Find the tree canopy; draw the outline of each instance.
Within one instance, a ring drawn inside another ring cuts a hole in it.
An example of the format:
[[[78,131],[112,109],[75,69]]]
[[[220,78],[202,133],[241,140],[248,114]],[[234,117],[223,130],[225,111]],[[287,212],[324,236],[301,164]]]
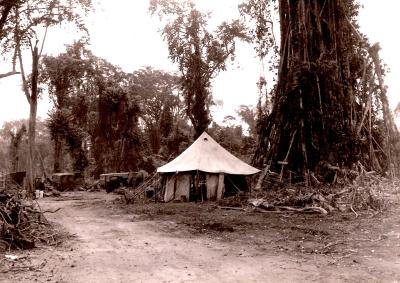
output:
[[[211,121],[209,111],[212,100],[211,89],[211,80],[221,71],[226,70],[227,59],[234,58],[236,44],[235,39],[247,39],[247,34],[244,28],[238,20],[231,23],[224,22],[218,26],[216,31],[210,32],[208,28],[208,22],[209,15],[198,10],[193,2],[189,1],[151,0],[150,3],[150,9],[153,14],[157,12],[161,19],[165,19],[166,22],[162,32],[164,38],[168,45],[169,53],[171,60],[178,65],[181,76],[181,84],[184,95],[187,114],[195,130],[195,136],[198,136],[207,128]]]

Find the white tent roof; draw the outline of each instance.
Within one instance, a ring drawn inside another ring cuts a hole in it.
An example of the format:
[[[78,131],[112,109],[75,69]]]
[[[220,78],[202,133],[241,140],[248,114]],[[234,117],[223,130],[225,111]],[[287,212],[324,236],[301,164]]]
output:
[[[242,161],[227,151],[205,132],[203,134],[189,147],[182,153],[172,161],[157,169],[157,172],[161,173],[174,172],[195,171],[197,170],[212,173],[223,173],[241,175],[252,175],[261,171]]]

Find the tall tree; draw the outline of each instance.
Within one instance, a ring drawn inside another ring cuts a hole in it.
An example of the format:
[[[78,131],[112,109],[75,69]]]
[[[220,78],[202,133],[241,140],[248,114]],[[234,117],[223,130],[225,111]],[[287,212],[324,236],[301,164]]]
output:
[[[365,37],[359,33],[356,20],[358,5],[353,0],[293,0],[267,1],[249,0],[241,6],[242,12],[256,19],[255,38],[263,55],[272,46],[264,42],[273,42],[271,14],[276,4],[279,12],[281,34],[278,71],[278,82],[272,93],[272,112],[267,112],[258,120],[258,132],[259,142],[254,161],[258,166],[266,166],[285,175],[289,170],[296,173],[300,179],[309,184],[310,174],[329,168],[352,168],[361,164],[371,170],[386,171],[390,164],[399,164],[399,157],[393,146],[398,138],[398,134],[393,122],[393,118],[389,110],[386,95],[386,89],[383,83],[384,70],[378,56],[378,45],[371,46]]]
[[[180,90],[179,81],[179,77],[150,67],[146,67],[146,68],[136,71],[129,75],[129,86],[131,93],[139,98],[138,102],[141,109],[140,116],[144,123],[146,133],[148,137],[152,152],[152,153],[158,154],[161,147],[161,138],[166,138],[169,134],[172,126],[174,117],[181,114],[181,102],[179,98]]]
[[[235,53],[235,38],[247,39],[247,36],[242,25],[237,20],[229,24],[225,22],[220,25],[215,32],[209,32],[207,24],[209,15],[199,11],[193,2],[189,1],[163,0],[150,0],[150,9],[153,14],[157,12],[161,19],[166,19],[166,24],[163,30],[163,36],[168,45],[170,58],[175,63],[177,63],[181,76],[181,83],[184,94],[186,105],[186,111],[194,128],[196,137],[200,135],[208,126],[211,120],[209,113],[209,107],[212,101],[211,92],[211,81],[219,72],[226,69],[226,63],[229,58],[233,58]]]
[[[6,160],[8,161],[7,168],[8,171],[13,172],[26,170],[26,146],[23,142],[26,134],[26,130],[27,120],[17,120],[15,121],[11,121],[5,122],[0,130],[0,134],[3,140],[7,142],[7,147],[8,157]]]
[[[48,28],[66,22],[72,22],[76,24],[79,29],[84,30],[80,13],[86,12],[89,8],[91,4],[91,0],[28,0],[26,1],[18,1],[12,8],[8,15],[7,26],[3,28],[3,31],[8,29],[8,32],[2,34],[1,41],[3,52],[11,52],[12,56],[13,68],[15,70],[16,61],[19,61],[20,70],[22,81],[22,88],[30,107],[29,123],[28,128],[29,152],[29,159],[28,178],[31,189],[33,186],[34,173],[33,162],[35,154],[35,132],[36,124],[37,104],[39,93],[38,85],[39,69],[39,63],[47,33]],[[31,73],[29,77],[25,73],[23,56],[22,52],[27,46],[30,51],[30,55],[32,62]],[[40,46],[39,44],[40,40],[39,35],[43,34]]]
[[[54,170],[60,170],[61,148],[65,146],[73,160],[73,169],[82,171],[90,159],[93,171],[87,172],[96,175],[106,172],[130,171],[138,169],[141,161],[141,138],[138,127],[138,120],[140,116],[151,120],[157,111],[158,97],[162,102],[162,97],[148,95],[151,90],[162,92],[163,88],[167,89],[169,85],[165,85],[160,81],[157,87],[152,86],[156,83],[149,78],[145,79],[141,78],[142,73],[138,76],[127,74],[118,67],[104,60],[93,55],[85,46],[84,42],[78,42],[68,47],[66,52],[55,56],[45,56],[42,61],[42,70],[41,81],[48,89],[54,105],[48,121],[48,125],[55,147],[55,159]],[[142,115],[140,102],[144,104],[143,108],[149,111]]]
[[[10,158],[6,158],[5,160],[10,160],[10,164],[6,166],[7,170],[16,171],[26,171],[28,162],[28,146],[26,136],[26,130],[28,123],[27,119],[18,120],[5,122],[0,130],[0,147],[3,143],[3,150],[6,149]],[[50,149],[51,146],[49,134],[45,123],[42,119],[37,119],[37,125],[36,152],[38,156],[34,165],[37,168],[39,173],[46,176],[53,159],[53,155]],[[4,144],[8,145],[4,148]]]
[[[41,69],[40,82],[46,86],[54,106],[50,116],[48,125],[54,144],[54,172],[60,172],[64,169],[62,164],[64,143],[66,145],[70,153],[74,158],[73,170],[82,171],[87,163],[82,146],[82,142],[84,138],[85,125],[86,121],[85,116],[88,114],[75,111],[84,107],[86,111],[86,102],[79,99],[89,94],[84,93],[84,88],[85,76],[89,73],[93,73],[93,70],[90,58],[91,54],[85,47],[85,42],[78,41],[72,45],[67,47],[66,53],[62,53],[57,56],[44,56],[41,63]]]
[[[9,131],[10,141],[10,151],[9,149],[10,161],[11,165],[10,168],[11,172],[17,172],[19,168],[19,153],[21,142],[23,141],[23,137],[26,132],[26,126],[23,124],[22,126],[14,131],[12,130]]]

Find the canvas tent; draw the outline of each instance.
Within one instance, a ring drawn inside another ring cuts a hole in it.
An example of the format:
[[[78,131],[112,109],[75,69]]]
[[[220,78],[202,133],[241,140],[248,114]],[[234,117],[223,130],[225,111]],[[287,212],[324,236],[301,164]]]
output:
[[[204,132],[196,141],[181,154],[172,161],[157,169],[157,172],[163,174],[164,199],[166,202],[174,200],[188,200],[192,199],[193,191],[198,192],[199,187],[202,193],[201,197],[209,200],[213,200],[222,198],[228,186],[232,187],[237,190],[244,186],[245,176],[255,174],[259,172],[259,170],[245,163],[230,153],[215,141],[211,136]]]

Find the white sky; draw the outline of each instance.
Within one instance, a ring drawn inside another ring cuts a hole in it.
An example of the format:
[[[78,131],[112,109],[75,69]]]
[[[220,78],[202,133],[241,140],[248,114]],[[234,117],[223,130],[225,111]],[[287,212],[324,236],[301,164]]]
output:
[[[87,22],[91,39],[91,49],[96,56],[104,58],[112,63],[121,67],[128,73],[147,65],[167,71],[175,71],[176,69],[169,60],[167,47],[158,31],[161,27],[157,17],[151,18],[148,12],[148,6],[149,0],[95,0],[95,12],[88,17]],[[385,81],[388,86],[388,95],[392,109],[400,100],[400,86],[398,80],[400,76],[400,62],[397,49],[398,45],[395,28],[400,6],[400,1],[390,0],[360,0],[364,7],[360,12],[360,23],[362,32],[366,34],[372,43],[379,42],[382,48],[381,56],[391,70]],[[224,108],[213,114],[216,119],[220,121],[224,115],[232,115],[240,104],[255,104],[258,96],[256,82],[261,74],[259,61],[255,57],[252,47],[242,44],[238,44],[236,60],[230,67],[228,71],[222,73],[214,80],[213,91],[214,98],[223,100]],[[29,114],[28,104],[20,89],[20,78],[19,75],[0,80],[0,128],[4,121],[27,118]],[[226,19],[238,17],[237,6],[242,0],[196,0],[197,5],[201,8],[212,12],[212,22],[218,23]],[[62,29],[50,30],[43,53],[55,55],[64,51],[64,44],[68,44],[80,37],[77,33],[66,26]],[[39,104],[38,115],[45,118],[52,104],[45,97]],[[9,66],[1,62],[0,71],[9,71]]]

